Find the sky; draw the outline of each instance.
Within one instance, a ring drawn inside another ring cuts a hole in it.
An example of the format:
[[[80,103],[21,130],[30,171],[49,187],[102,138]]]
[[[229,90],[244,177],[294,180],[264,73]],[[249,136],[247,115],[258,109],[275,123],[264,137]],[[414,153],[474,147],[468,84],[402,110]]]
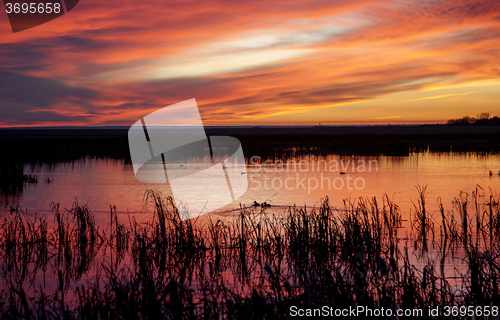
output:
[[[492,116],[500,114],[500,4],[499,0],[399,1],[351,0],[347,1],[231,1],[227,0],[185,1],[124,0],[118,1],[82,0],[72,11],[52,21],[25,31],[12,33],[6,13],[0,13],[0,127],[34,126],[130,126],[140,118],[160,108],[192,98],[196,99],[204,125],[221,126],[313,125],[366,125],[444,123],[449,119],[489,112]]]

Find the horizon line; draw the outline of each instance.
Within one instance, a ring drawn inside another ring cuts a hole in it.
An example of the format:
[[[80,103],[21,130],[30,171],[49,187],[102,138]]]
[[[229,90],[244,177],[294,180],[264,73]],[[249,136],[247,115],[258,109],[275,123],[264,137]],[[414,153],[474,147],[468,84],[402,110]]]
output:
[[[321,128],[344,127],[396,127],[400,126],[405,127],[428,126],[448,125],[445,123],[417,123],[415,124],[365,124],[353,125],[355,124],[345,125],[230,125],[226,126],[214,125],[206,125],[202,127],[206,128]],[[9,130],[24,129],[28,130],[37,129],[127,129],[131,126],[27,126],[5,127],[0,126],[0,130]],[[174,126],[177,127],[194,127],[192,126]],[[173,127],[171,126],[165,126],[168,127]]]

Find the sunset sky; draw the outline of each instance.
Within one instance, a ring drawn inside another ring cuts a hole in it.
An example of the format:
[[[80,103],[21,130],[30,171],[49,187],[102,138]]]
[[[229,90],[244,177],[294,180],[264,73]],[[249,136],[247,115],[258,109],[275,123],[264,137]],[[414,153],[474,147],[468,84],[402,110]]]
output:
[[[132,0],[112,1],[81,0],[72,11],[48,23],[22,32],[12,33],[4,7],[0,16],[0,126],[54,126],[111,125],[130,126],[141,117],[162,107],[196,97],[204,125],[315,125],[443,123],[448,119],[488,112],[492,115],[500,115],[500,0],[400,1],[351,0],[347,1],[176,1]]]

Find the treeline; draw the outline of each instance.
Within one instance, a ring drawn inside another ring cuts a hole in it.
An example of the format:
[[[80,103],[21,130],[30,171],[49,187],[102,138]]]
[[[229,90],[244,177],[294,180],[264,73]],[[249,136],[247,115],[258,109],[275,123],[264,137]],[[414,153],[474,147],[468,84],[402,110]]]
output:
[[[451,119],[447,121],[448,126],[449,125],[500,125],[500,120],[497,116],[490,118],[490,114],[488,113],[482,113],[476,116],[476,118],[474,117],[466,116],[462,118],[458,119]]]

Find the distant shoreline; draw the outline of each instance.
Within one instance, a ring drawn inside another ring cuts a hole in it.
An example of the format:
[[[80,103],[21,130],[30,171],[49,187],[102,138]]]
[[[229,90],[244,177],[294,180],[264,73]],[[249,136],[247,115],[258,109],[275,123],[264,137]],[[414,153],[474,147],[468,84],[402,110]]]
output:
[[[302,134],[313,135],[317,134],[321,135],[366,134],[382,135],[431,134],[496,134],[500,133],[500,126],[460,125],[388,125],[384,126],[283,126],[225,127],[213,126],[204,127],[207,135],[292,135]],[[54,138],[59,137],[68,138],[117,137],[127,134],[129,127],[118,126],[120,127],[42,127],[0,128],[0,139],[21,138]]]
[[[375,156],[407,156],[412,153],[423,152],[470,152],[488,154],[500,154],[500,126],[421,125],[415,126],[313,127],[206,127],[205,131],[208,136],[224,135],[239,138],[245,155],[272,159],[306,155],[324,156],[329,154]],[[54,163],[92,157],[120,159],[130,162],[130,153],[128,143],[128,128],[120,127],[116,128],[75,127],[71,128],[58,128],[0,129],[0,143],[5,151],[0,156],[0,161],[15,162],[41,162]]]

